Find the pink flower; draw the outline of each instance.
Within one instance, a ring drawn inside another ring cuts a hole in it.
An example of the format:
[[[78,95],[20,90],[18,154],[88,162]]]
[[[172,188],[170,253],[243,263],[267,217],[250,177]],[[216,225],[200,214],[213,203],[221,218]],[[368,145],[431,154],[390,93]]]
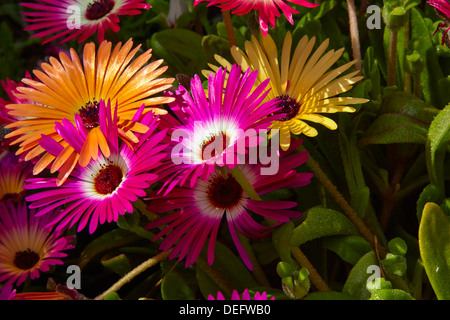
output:
[[[434,7],[437,14],[444,22],[439,24],[436,31],[434,32],[433,37],[436,32],[441,31],[442,31],[442,36],[441,45],[442,45],[447,41],[449,48],[450,46],[450,40],[446,40],[447,35],[448,36],[450,29],[450,2],[447,0],[431,0],[427,1],[427,3]],[[446,29],[444,30],[441,29]]]
[[[10,200],[5,203],[0,203],[0,281],[7,281],[8,284],[13,284],[20,285],[29,277],[33,279],[39,278],[40,272],[48,272],[51,266],[64,264],[61,258],[68,256],[63,251],[73,248],[72,241],[74,236],[65,236],[60,232],[45,227],[51,219],[58,212],[50,211],[46,216],[38,217],[36,210],[28,210],[25,203],[21,202],[16,205]]]
[[[212,172],[207,180],[198,179],[195,185],[191,187],[176,187],[166,195],[152,194],[150,198],[151,202],[148,208],[151,212],[164,215],[149,224],[146,228],[156,228],[166,225],[155,237],[153,241],[164,237],[159,250],[166,251],[172,248],[169,258],[177,257],[181,260],[186,257],[185,265],[188,266],[194,263],[208,239],[207,256],[208,263],[212,264],[214,260],[214,250],[220,224],[225,220],[234,243],[244,263],[251,270],[252,265],[248,256],[238,238],[236,230],[248,238],[264,238],[269,236],[272,228],[264,226],[254,220],[250,212],[265,218],[282,223],[301,215],[295,208],[298,203],[291,201],[262,201],[250,199],[230,170],[219,168]],[[278,189],[304,186],[310,183],[313,174],[296,172],[295,168],[307,160],[308,152],[300,152],[285,156],[295,149],[291,148],[286,152],[281,153],[279,171],[273,175],[260,175],[261,164],[254,164],[236,165],[259,196]]]
[[[260,132],[267,132],[273,120],[279,119],[285,114],[273,114],[280,109],[275,100],[263,102],[269,91],[263,92],[269,80],[255,86],[257,71],[252,72],[248,70],[242,74],[239,66],[233,65],[227,78],[227,72],[221,68],[216,72],[209,75],[207,93],[203,87],[200,78],[196,75],[191,81],[190,94],[186,88],[180,86],[175,95],[175,102],[168,104],[177,118],[167,115],[161,118],[164,127],[168,128],[172,141],[170,146],[171,156],[161,174],[165,180],[164,187],[168,193],[176,184],[182,186],[186,183],[194,186],[198,178],[205,180],[214,172],[216,166],[233,168],[236,163],[242,163],[241,159],[247,147],[256,145],[261,141]]]
[[[89,223],[89,232],[93,234],[99,223],[117,221],[120,215],[133,212],[133,202],[146,195],[145,189],[158,180],[158,176],[152,171],[160,165],[160,160],[166,156],[164,150],[168,145],[160,143],[166,135],[166,130],[155,133],[158,123],[158,117],[149,111],[142,119],[142,123],[149,128],[147,132],[138,136],[139,142],[133,145],[123,142],[119,144],[117,125],[117,107],[112,117],[110,104],[106,107],[102,99],[99,104],[99,114],[100,128],[106,139],[110,152],[108,157],[103,155],[102,150],[98,150],[98,157],[91,160],[86,167],[76,166],[67,180],[61,187],[57,186],[56,178],[33,178],[26,181],[30,183],[23,188],[36,190],[47,189],[28,196],[26,200],[32,202],[29,208],[42,208],[38,215],[43,215],[56,208],[61,208],[59,214],[51,220],[50,226],[57,225],[56,230],[61,230],[67,226],[71,227],[77,223],[79,232]],[[77,121],[78,129],[69,121],[64,119],[61,124],[57,124],[57,129],[61,137],[78,152],[81,148],[87,136],[82,136],[81,122]],[[63,151],[61,145],[50,137],[42,135],[43,140],[41,144],[46,151],[56,156]],[[142,105],[137,113],[142,113],[146,105]]]
[[[292,14],[297,14],[299,12],[285,3],[288,2],[310,8],[318,6],[320,4],[315,4],[308,2],[305,0],[285,0],[287,1],[279,0],[195,0],[194,6],[201,2],[205,1],[209,2],[208,6],[215,5],[219,7],[224,11],[229,10],[233,10],[232,13],[238,15],[243,15],[247,14],[252,10],[257,10],[259,14],[259,19],[260,27],[264,36],[266,36],[268,31],[268,24],[273,28],[275,27],[275,18],[280,16],[277,5],[292,25],[293,23],[293,19]]]
[[[146,0],[37,0],[33,2],[23,2],[19,5],[35,10],[22,12],[25,16],[30,17],[23,20],[30,23],[25,29],[28,31],[40,31],[31,37],[40,37],[44,38],[43,44],[62,38],[61,42],[65,42],[77,38],[79,43],[83,42],[97,31],[97,38],[99,43],[103,42],[106,29],[110,29],[115,32],[120,31],[119,22],[119,16],[124,15],[136,15],[141,14],[141,10],[148,10],[151,6],[144,1]]]

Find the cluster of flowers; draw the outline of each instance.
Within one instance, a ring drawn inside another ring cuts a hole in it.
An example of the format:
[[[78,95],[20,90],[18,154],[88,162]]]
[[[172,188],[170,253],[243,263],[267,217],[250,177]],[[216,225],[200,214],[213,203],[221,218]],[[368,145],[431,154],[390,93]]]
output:
[[[233,62],[216,55],[218,65],[202,71],[207,80],[205,85],[198,74],[194,76],[187,87],[172,88],[174,79],[163,76],[167,69],[162,60],[150,62],[152,49],[138,55],[141,45],[134,46],[133,39],[114,45],[103,37],[106,29],[119,30],[118,16],[137,14],[150,7],[141,0],[121,0],[71,1],[43,0],[21,5],[36,10],[24,12],[29,23],[28,30],[42,30],[33,36],[48,37],[45,41],[78,39],[81,43],[97,31],[99,46],[92,42],[84,44],[81,56],[73,49],[48,59],[18,84],[8,79],[1,84],[11,101],[0,100],[0,116],[6,130],[2,145],[0,183],[0,282],[18,286],[29,277],[33,279],[53,265],[60,264],[73,244],[74,236],[65,235],[66,230],[75,226],[78,233],[87,227],[93,234],[100,224],[116,222],[121,214],[133,214],[133,204],[143,200],[148,201],[148,210],[159,215],[146,228],[159,230],[154,240],[163,239],[159,249],[163,251],[171,250],[170,258],[185,259],[186,267],[194,263],[207,243],[207,262],[212,265],[219,226],[225,220],[237,251],[249,270],[253,266],[239,239],[239,234],[251,238],[268,237],[272,228],[300,215],[293,201],[262,200],[261,195],[280,189],[307,186],[313,175],[296,169],[308,159],[307,151],[299,151],[301,134],[312,137],[318,133],[310,121],[335,130],[338,125],[325,114],[356,111],[348,105],[366,103],[365,99],[338,96],[362,78],[357,71],[344,74],[356,61],[329,70],[343,54],[343,49],[327,51],[328,40],[316,46],[315,38],[303,37],[292,51],[293,37],[287,32],[280,54],[267,29],[279,15],[277,3],[290,22],[295,11],[282,1],[209,1],[227,10],[235,8],[237,14],[245,14],[252,10],[259,10],[262,33],[260,39],[253,37],[245,45],[245,51],[235,45],[231,49]],[[281,150],[271,145],[271,154],[277,154],[278,170],[267,175],[260,174],[267,163],[247,161],[253,150],[268,142],[258,133],[271,131],[270,139],[279,139]],[[66,29],[67,7],[71,4],[79,4],[84,11],[80,29]],[[314,6],[302,0],[292,1],[298,5]],[[177,162],[177,157],[191,160]]]

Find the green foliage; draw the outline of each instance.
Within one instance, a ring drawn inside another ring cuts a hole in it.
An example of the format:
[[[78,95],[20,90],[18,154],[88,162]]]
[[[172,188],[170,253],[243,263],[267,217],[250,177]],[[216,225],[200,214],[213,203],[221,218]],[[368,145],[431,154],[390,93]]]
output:
[[[450,277],[450,250],[449,246],[450,240],[450,224],[449,219],[440,208],[439,206],[431,202],[425,205],[420,223],[419,232],[419,242],[420,252],[424,267],[430,282],[438,299],[446,300],[450,299],[450,284],[448,280]]]

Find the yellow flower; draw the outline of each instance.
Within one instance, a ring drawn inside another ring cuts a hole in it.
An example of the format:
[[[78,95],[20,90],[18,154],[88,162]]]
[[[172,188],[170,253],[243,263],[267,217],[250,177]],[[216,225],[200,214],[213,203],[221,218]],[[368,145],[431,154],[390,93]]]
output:
[[[148,127],[133,118],[139,108],[144,104],[146,106],[143,115],[151,110],[157,114],[166,114],[165,110],[156,107],[174,100],[163,96],[153,97],[156,93],[164,91],[172,86],[174,78],[159,78],[168,68],[160,66],[164,60],[158,60],[147,64],[151,57],[151,49],[134,58],[141,46],[139,45],[132,50],[133,42],[130,38],[123,46],[120,42],[112,49],[112,42],[102,41],[97,51],[93,42],[86,44],[83,49],[83,55],[80,59],[74,49],[70,49],[70,56],[63,52],[59,54],[59,59],[51,57],[48,63],[41,63],[41,70],[34,70],[37,81],[29,79],[21,80],[28,86],[16,88],[20,93],[16,97],[28,100],[32,103],[10,104],[6,106],[11,116],[22,116],[26,118],[8,125],[7,127],[16,129],[6,137],[17,137],[11,144],[19,144],[18,154],[25,153],[25,161],[42,155],[34,166],[33,173],[37,174],[51,164],[51,173],[59,171],[57,181],[60,186],[66,179],[77,163],[85,168],[91,159],[96,159],[100,150],[108,158],[110,151],[105,138],[100,129],[98,107],[100,100],[110,101],[113,109],[117,103],[118,134],[125,142],[138,142],[135,132],[142,133],[147,131]],[[77,120],[82,121],[87,140],[79,153],[58,135],[56,123],[61,123],[64,118],[75,124]],[[60,143],[61,149],[51,153],[42,148],[42,135],[46,135]]]
[[[351,89],[353,84],[361,80],[363,76],[357,76],[358,71],[344,75],[340,75],[351,67],[356,61],[350,62],[337,68],[328,71],[344,52],[343,48],[337,51],[331,50],[325,53],[329,43],[328,39],[321,44],[314,52],[315,37],[309,39],[306,35],[299,41],[291,58],[292,37],[289,31],[285,37],[280,58],[274,41],[269,35],[262,37],[260,43],[253,35],[251,41],[245,41],[245,52],[238,47],[232,46],[231,53],[236,64],[241,65],[242,69],[258,70],[258,79],[254,85],[258,85],[266,79],[271,79],[268,86],[271,90],[266,100],[278,98],[286,116],[278,121],[273,122],[271,128],[280,130],[280,145],[283,150],[287,150],[290,145],[291,133],[295,135],[303,134],[310,137],[318,135],[317,130],[306,122],[311,122],[320,124],[334,131],[337,127],[336,122],[322,114],[341,112],[355,112],[354,108],[347,105],[366,103],[367,99],[336,96]],[[221,66],[231,69],[231,63],[222,57],[214,56]],[[219,67],[209,64],[211,70],[216,71]],[[204,70],[202,74],[206,75],[212,71]]]

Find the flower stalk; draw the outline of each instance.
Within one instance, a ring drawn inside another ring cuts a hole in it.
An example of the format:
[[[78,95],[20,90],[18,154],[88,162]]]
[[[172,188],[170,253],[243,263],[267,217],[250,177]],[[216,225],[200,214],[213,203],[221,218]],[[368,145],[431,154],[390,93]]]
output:
[[[224,10],[226,11],[222,11],[223,18],[227,33],[228,39],[230,46],[230,48],[237,45],[237,44],[232,23],[230,11],[228,10]]]
[[[309,169],[313,172],[315,176],[328,192],[350,220],[356,227],[364,238],[369,242],[375,251],[379,252],[383,259],[387,252],[385,248],[379,244],[376,237],[360,218],[354,209],[350,205],[332,182],[321,168],[319,164],[309,155],[308,160],[306,163]],[[299,150],[303,151],[305,147],[301,146]]]
[[[137,276],[151,267],[154,266],[164,260],[167,259],[171,252],[171,250],[167,250],[169,251],[162,252],[151,258],[143,262],[124,276],[120,279],[108,289],[94,299],[97,300],[104,300],[105,296],[112,292],[116,292],[126,284],[133,280]]]
[[[362,63],[360,46],[358,24],[356,10],[354,0],[347,0],[348,13],[349,17],[349,23],[351,40],[353,53],[353,58],[357,61],[355,65],[356,69],[361,72],[362,68]]]

